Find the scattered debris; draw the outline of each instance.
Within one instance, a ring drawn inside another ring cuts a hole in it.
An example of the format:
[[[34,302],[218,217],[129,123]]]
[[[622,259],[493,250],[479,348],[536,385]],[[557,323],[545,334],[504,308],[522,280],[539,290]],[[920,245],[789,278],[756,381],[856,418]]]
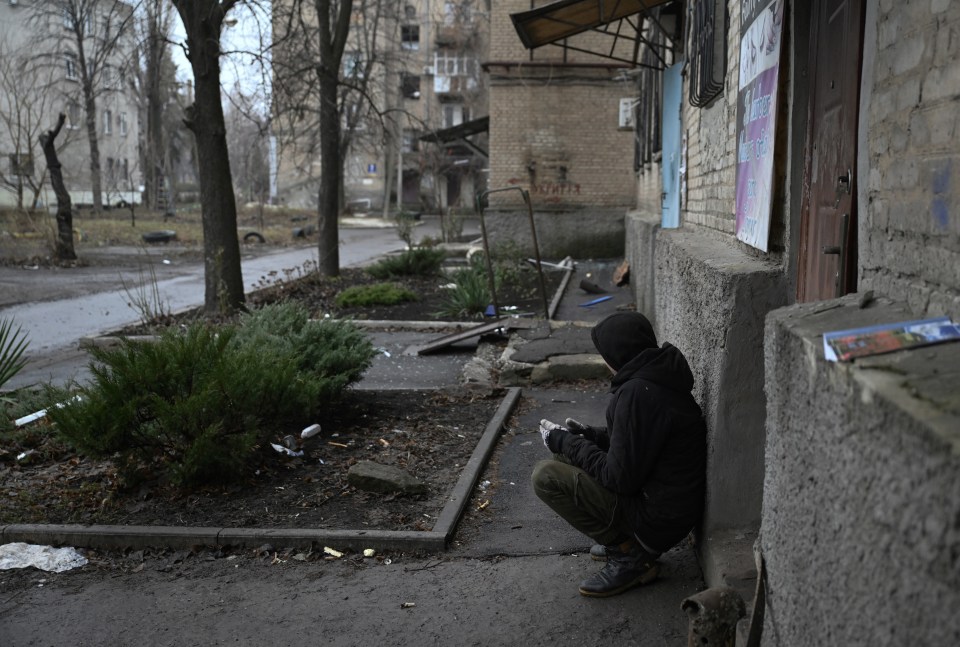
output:
[[[486,499],[477,506],[477,510],[481,511],[487,508],[490,504],[490,503],[489,499]]]
[[[593,294],[605,294],[607,291],[595,283],[589,281],[585,279],[582,279],[579,285],[580,289],[588,293]]]
[[[84,566],[89,561],[74,548],[55,548],[50,546],[36,545],[19,542],[0,545],[0,570],[8,570],[18,568],[34,567],[45,571],[58,573]]]
[[[324,553],[334,558],[339,558],[343,556],[342,552],[326,546],[322,549]]]
[[[367,558],[371,558],[375,556],[375,550],[371,548],[367,548],[369,549],[364,549],[363,554],[363,556]]]
[[[304,455],[303,450],[295,451],[284,446],[273,443],[270,443],[271,447],[276,451],[281,454],[287,455],[293,457],[303,457]]]
[[[411,602],[404,602],[400,605],[402,609],[406,609],[415,607],[416,605],[415,603]]]
[[[321,429],[320,425],[315,423],[303,429],[300,435],[301,439],[307,439],[312,437],[320,433]]]
[[[630,265],[625,259],[616,269],[613,274],[613,281],[616,286],[621,287],[624,285],[629,284],[630,280]]]

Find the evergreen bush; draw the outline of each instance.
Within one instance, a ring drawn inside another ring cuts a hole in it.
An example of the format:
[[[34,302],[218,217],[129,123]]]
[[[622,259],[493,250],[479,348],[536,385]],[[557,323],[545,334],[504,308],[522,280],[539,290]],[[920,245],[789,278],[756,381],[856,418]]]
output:
[[[336,303],[340,308],[357,307],[363,307],[379,305],[394,305],[405,302],[418,300],[418,296],[413,292],[399,285],[388,283],[376,283],[378,284],[355,286],[348,288],[339,293],[336,298]]]
[[[388,278],[400,276],[430,276],[438,274],[441,266],[446,257],[444,250],[432,247],[426,246],[406,249],[398,255],[386,257],[368,267],[366,271],[375,278],[383,280]]]
[[[80,388],[81,398],[47,412],[61,434],[81,450],[100,457],[114,456],[124,479],[131,483],[156,470],[182,485],[231,480],[240,476],[273,437],[314,421],[323,409],[332,405],[350,383],[357,381],[373,359],[373,345],[349,323],[308,321],[305,309],[294,304],[267,307],[244,317],[239,325],[214,328],[195,323],[182,333],[171,329],[154,342],[123,341],[118,348],[93,348],[93,382]]]

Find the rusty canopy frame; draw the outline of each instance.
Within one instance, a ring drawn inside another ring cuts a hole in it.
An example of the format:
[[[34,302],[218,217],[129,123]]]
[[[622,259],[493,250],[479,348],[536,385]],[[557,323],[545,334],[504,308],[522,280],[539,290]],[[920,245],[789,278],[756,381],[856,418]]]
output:
[[[629,64],[635,67],[650,67],[663,70],[667,65],[661,51],[664,47],[644,36],[642,29],[642,19],[647,16],[660,32],[666,35],[671,44],[664,49],[673,50],[676,41],[664,27],[652,9],[666,5],[675,0],[560,0],[528,11],[511,14],[511,19],[521,41],[527,49],[535,49],[544,45],[553,44],[568,50],[586,53]],[[602,52],[583,48],[568,42],[569,38],[589,31],[611,38],[609,50]],[[651,66],[640,61],[639,52],[644,45],[654,52],[660,64]],[[615,54],[618,45],[621,40],[633,41],[632,58],[628,59]]]

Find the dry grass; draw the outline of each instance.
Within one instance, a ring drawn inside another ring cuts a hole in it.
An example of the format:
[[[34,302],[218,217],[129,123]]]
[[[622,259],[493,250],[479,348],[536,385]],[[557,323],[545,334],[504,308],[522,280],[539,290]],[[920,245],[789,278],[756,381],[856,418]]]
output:
[[[110,246],[138,246],[144,244],[143,237],[145,233],[164,230],[176,231],[176,241],[180,246],[200,249],[203,238],[201,216],[199,207],[178,209],[175,217],[165,220],[161,212],[153,212],[138,208],[132,215],[129,209],[111,209],[95,217],[89,209],[75,210],[73,221],[76,249],[80,255],[84,249]],[[17,262],[44,259],[52,254],[56,225],[54,215],[43,212],[25,212],[13,210],[0,210],[0,262]],[[255,232],[261,234],[271,246],[284,246],[295,243],[292,233],[294,228],[315,224],[316,213],[283,209],[265,208],[262,213],[254,206],[239,208],[238,213],[238,233],[242,243],[244,234]]]

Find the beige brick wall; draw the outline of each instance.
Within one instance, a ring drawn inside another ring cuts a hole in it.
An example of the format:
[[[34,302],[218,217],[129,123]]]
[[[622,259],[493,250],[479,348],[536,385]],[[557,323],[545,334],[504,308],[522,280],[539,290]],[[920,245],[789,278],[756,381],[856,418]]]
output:
[[[490,76],[490,189],[517,186],[528,190],[537,210],[618,207],[630,207],[635,201],[636,183],[633,167],[633,131],[618,129],[619,99],[636,95],[633,83],[615,79],[622,66],[589,54],[565,53],[558,47],[546,46],[530,52],[524,48],[509,17],[510,13],[530,9],[529,1],[494,1],[491,19],[491,45],[488,69]],[[511,192],[491,195],[491,206],[508,207],[521,205],[519,194]],[[580,45],[590,45],[591,36],[578,40]]]
[[[949,0],[934,0],[922,3],[879,2],[876,11],[872,96],[867,115],[867,142],[868,169],[861,168],[860,177],[867,198],[860,206],[860,289],[872,289],[908,303],[916,314],[960,316],[960,231],[960,142],[960,3]]]

